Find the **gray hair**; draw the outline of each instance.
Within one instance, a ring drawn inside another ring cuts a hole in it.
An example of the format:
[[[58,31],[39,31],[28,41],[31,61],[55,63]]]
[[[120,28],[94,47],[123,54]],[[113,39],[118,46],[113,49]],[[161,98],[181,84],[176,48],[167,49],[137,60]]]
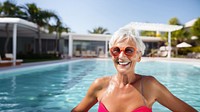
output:
[[[114,44],[115,42],[120,41],[126,38],[127,39],[129,39],[135,42],[136,44],[137,50],[138,48],[139,52],[140,50],[143,56],[146,47],[145,46],[145,45],[142,40],[139,36],[138,31],[137,31],[132,27],[130,26],[132,25],[127,25],[123,27],[116,31],[111,38],[109,42],[109,48],[111,48]]]

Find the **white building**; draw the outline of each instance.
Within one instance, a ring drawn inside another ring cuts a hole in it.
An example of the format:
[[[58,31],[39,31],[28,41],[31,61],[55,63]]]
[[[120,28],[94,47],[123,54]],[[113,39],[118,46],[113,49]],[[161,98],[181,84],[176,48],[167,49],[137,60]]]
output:
[[[14,55],[22,53],[24,54],[33,53],[37,53],[38,51],[38,46],[37,25],[31,22],[18,18],[0,18],[0,53],[2,54],[4,51],[4,47],[6,39],[6,25],[8,25],[8,33],[10,38],[11,36],[10,41],[8,47],[8,52],[13,53]],[[58,49],[59,53],[72,57],[76,55],[77,51],[80,51],[80,56],[82,56],[85,50],[86,51],[94,53],[92,54],[97,56],[101,53],[99,52],[104,53],[104,57],[108,55],[108,44],[109,40],[111,37],[111,35],[91,34],[84,34],[68,33],[64,33],[60,36],[62,37],[59,39]],[[54,51],[56,38],[55,34],[49,34],[48,31],[43,28],[40,28],[41,32],[42,46],[42,52],[45,53],[50,53]],[[141,23],[143,24],[141,27],[140,23],[135,24],[135,23],[131,23],[136,25],[135,26],[136,30],[158,31],[163,31],[170,32],[181,28],[183,27],[177,26],[173,27],[175,26],[170,25],[170,26],[159,24]],[[148,54],[152,48],[154,49],[158,48],[158,44],[161,40],[160,38],[152,37],[141,37],[145,44],[147,48],[145,54]],[[139,25],[140,27],[136,26]]]

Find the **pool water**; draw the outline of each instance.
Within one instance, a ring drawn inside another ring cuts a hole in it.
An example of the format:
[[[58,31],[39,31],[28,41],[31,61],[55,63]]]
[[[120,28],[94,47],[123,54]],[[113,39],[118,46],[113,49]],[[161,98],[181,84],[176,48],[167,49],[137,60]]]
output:
[[[116,73],[115,69],[111,60],[106,60],[89,59],[87,60],[73,61],[57,64],[45,66],[29,67],[20,70],[4,71],[5,72],[0,71],[0,111],[17,112],[27,112],[31,111],[38,112],[68,112],[81,101],[90,85],[96,78],[104,76],[112,75]],[[175,95],[189,104],[199,111],[200,111],[200,68],[195,66],[190,65],[181,63],[167,62],[163,62],[151,61],[149,62],[141,62],[137,64],[136,69],[136,73],[147,75],[151,75],[155,77],[171,91]],[[153,106],[153,112],[169,112],[169,110],[156,102]],[[97,112],[97,104],[89,112]]]

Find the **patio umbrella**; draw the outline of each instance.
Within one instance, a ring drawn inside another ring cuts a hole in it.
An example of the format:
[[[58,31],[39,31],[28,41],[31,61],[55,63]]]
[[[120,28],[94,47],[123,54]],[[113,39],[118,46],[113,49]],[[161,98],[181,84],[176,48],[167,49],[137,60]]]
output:
[[[193,46],[185,42],[183,42],[181,43],[176,45],[176,47],[181,48],[186,47],[190,47]]]

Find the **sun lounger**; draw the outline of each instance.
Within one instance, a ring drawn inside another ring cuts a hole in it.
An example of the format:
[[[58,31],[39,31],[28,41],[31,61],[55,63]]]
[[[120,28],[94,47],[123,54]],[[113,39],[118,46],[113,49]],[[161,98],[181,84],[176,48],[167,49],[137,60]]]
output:
[[[195,58],[200,59],[200,53],[196,53]]]
[[[91,51],[89,50],[86,51],[87,57],[92,57]]]
[[[82,57],[87,57],[87,55],[86,51],[82,51],[81,54]]]
[[[13,62],[12,64],[12,61],[7,61],[1,60],[0,63],[0,67],[3,67],[12,66]]]
[[[2,60],[0,56],[0,67],[3,67],[10,66],[14,63],[10,60]]]
[[[105,56],[104,52],[102,51],[100,51],[99,54],[98,58],[99,57],[100,58],[104,58]]]
[[[79,50],[76,50],[75,52],[75,56],[78,57],[82,56],[81,55]]]
[[[5,55],[5,59],[3,60],[13,60],[13,55],[10,53],[6,53]],[[16,65],[20,65],[23,61],[22,59],[16,59]]]
[[[91,51],[91,56],[93,57],[97,57],[97,55],[95,51]]]
[[[200,53],[199,53],[191,52],[193,53],[188,53],[187,56],[187,58],[195,58],[200,59]]]
[[[159,55],[161,57],[166,57],[168,53],[167,50],[165,51],[161,51]]]

